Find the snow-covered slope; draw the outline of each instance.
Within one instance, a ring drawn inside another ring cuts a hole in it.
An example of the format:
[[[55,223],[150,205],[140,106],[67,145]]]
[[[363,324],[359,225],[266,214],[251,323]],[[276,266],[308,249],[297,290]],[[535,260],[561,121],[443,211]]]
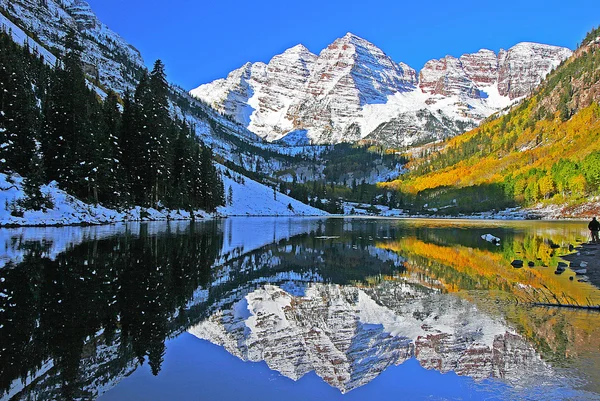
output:
[[[335,41],[316,56],[300,44],[275,57],[268,63],[248,63],[227,77],[201,86],[191,91],[192,95],[201,99],[269,141],[279,140],[290,133],[304,132],[313,143],[325,143],[350,142],[366,138],[390,145],[409,146],[443,138],[460,133],[477,125],[481,120],[511,104],[531,92],[549,72],[572,53],[569,49],[534,43],[520,43],[508,50],[501,50],[498,55],[490,50],[483,50],[457,58],[450,56],[427,62],[419,74],[404,63],[397,63],[370,42],[349,33]]]
[[[223,166],[219,166],[222,174],[227,201],[225,206],[217,208],[220,215],[228,216],[318,216],[327,215],[327,213],[319,209],[307,205],[255,181],[241,175]]]
[[[47,208],[34,211],[21,206],[20,202],[26,199],[23,178],[17,175],[9,176],[0,173],[0,226],[14,225],[19,226],[34,226],[84,224],[102,224],[126,221],[157,220],[187,220],[191,218],[189,212],[182,210],[160,210],[138,207],[124,211],[118,211],[100,206],[87,204],[59,189],[55,182],[41,186],[41,192],[50,202]],[[223,207],[219,207],[217,216],[322,216],[328,213],[302,203],[253,180],[220,166],[221,172],[228,171],[227,175],[222,175],[229,203]],[[199,210],[194,212],[196,218],[200,219],[212,216]]]
[[[63,48],[62,41],[70,29],[78,32],[84,50],[82,54],[86,72],[93,77],[98,77],[102,84],[118,92],[133,88],[144,65],[142,58],[138,50],[133,47],[99,20],[93,12],[87,2],[80,0],[48,0],[42,1],[20,0],[0,0],[0,6],[17,21],[19,26],[36,35],[46,48],[55,49],[60,52]]]
[[[169,210],[165,209],[161,211],[155,209],[137,207],[124,211],[118,211],[97,205],[88,204],[70,195],[58,188],[56,182],[41,186],[41,192],[49,201],[48,205],[40,210],[32,210],[21,204],[26,198],[23,178],[17,175],[10,176],[0,173],[0,226],[38,226],[84,224],[103,224],[126,221],[184,220],[191,219],[190,213],[182,210]],[[194,212],[196,218],[200,219],[210,217],[208,213],[199,210]]]
[[[28,36],[20,27],[16,25],[5,16],[0,13],[0,30],[5,31],[10,33],[14,41],[19,44],[27,44],[28,47],[42,56],[45,62],[53,67],[56,63],[56,57],[44,47]]]

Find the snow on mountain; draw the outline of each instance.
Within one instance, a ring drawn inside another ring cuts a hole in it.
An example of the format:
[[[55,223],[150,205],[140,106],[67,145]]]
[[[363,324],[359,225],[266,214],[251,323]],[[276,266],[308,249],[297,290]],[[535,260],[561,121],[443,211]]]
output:
[[[498,90],[502,96],[508,96],[513,99],[527,95],[540,83],[542,78],[553,69],[557,67],[561,62],[571,56],[572,51],[565,48],[544,45],[535,43],[523,42],[514,46],[507,51],[501,50],[498,55],[499,65]],[[545,73],[540,77],[539,70]]]
[[[31,50],[35,51],[41,56],[43,56],[45,63],[52,66],[56,65],[56,57],[44,47],[31,38],[20,28],[2,14],[0,14],[0,30],[8,32],[11,34],[13,41],[19,44],[27,44]]]
[[[43,45],[50,49],[63,50],[62,40],[70,29],[78,32],[83,48],[82,56],[86,72],[94,78],[98,77],[102,84],[116,91],[121,93],[128,89],[133,89],[139,73],[145,66],[138,50],[133,47],[99,20],[85,1],[81,0],[51,0],[41,1],[19,0],[0,0],[0,6],[13,18],[17,20],[20,26],[37,36]]]
[[[569,49],[533,43],[520,43],[508,50],[501,50],[498,55],[490,50],[483,50],[457,58],[450,56],[427,62],[419,74],[404,63],[396,63],[379,48],[365,40],[350,33],[335,41],[316,56],[300,45],[274,57],[269,63],[248,63],[240,69],[233,72],[226,78],[202,85],[189,93],[206,102],[268,141],[276,141],[293,132],[304,132],[313,143],[326,143],[351,142],[363,139],[373,140],[395,146],[409,146],[437,140],[463,132],[476,126],[481,120],[519,100],[533,90],[549,72],[572,53]]]
[[[135,207],[129,210],[119,211],[96,205],[89,205],[58,188],[56,182],[41,186],[41,193],[52,202],[49,206],[40,210],[29,210],[19,204],[26,198],[22,177],[16,175],[10,176],[0,173],[0,226],[36,226],[82,224],[102,224],[129,221],[187,220],[191,218],[189,211]],[[302,203],[253,180],[220,166],[221,171],[228,171],[228,175],[222,175],[227,196],[231,187],[230,203],[218,209],[218,216],[238,216],[242,215],[259,216],[321,216],[327,213]],[[212,217],[207,213],[199,210],[194,212],[195,217],[199,219]]]
[[[287,50],[282,54],[274,57],[268,65],[261,63],[247,63],[239,69],[230,73],[226,79],[220,79],[209,85],[203,85],[190,92],[194,96],[203,100],[212,105],[220,105],[217,110],[232,117],[245,126],[251,127],[253,132],[259,131],[264,133],[264,137],[271,140],[281,138],[281,134],[290,130],[292,126],[284,117],[292,102],[302,94],[301,90],[310,76],[313,65],[317,57],[302,45],[298,45]]]
[[[218,213],[225,216],[320,216],[327,215],[327,213],[319,209],[307,205],[244,176],[222,166],[218,166],[222,173],[226,199],[226,205],[218,208]]]
[[[227,309],[216,311],[207,319],[189,330],[191,334],[223,347],[231,354],[248,361],[265,361],[269,367],[294,380],[298,380],[312,370],[325,381],[345,393],[370,382],[389,366],[400,364],[411,358],[417,358],[425,368],[436,369],[444,373],[451,371],[478,379],[496,377],[515,383],[542,377],[550,380],[550,370],[539,357],[534,348],[502,322],[493,319],[478,310],[475,306],[452,295],[443,295],[404,283],[386,283],[374,288],[362,288],[329,284],[313,283],[304,286],[304,290],[291,293],[276,285],[264,285],[249,293]],[[526,371],[529,378],[522,378]]]

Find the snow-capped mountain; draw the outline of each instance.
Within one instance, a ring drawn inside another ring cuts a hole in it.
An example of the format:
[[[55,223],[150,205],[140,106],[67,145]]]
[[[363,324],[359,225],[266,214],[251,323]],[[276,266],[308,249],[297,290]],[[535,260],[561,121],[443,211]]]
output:
[[[572,54],[567,48],[533,43],[521,43],[498,53],[485,49],[456,58],[451,56],[427,62],[419,74],[404,63],[396,63],[380,49],[368,41],[349,33],[342,38],[336,40],[316,56],[300,44],[275,57],[268,63],[249,63],[229,74],[227,78],[202,85],[189,93],[206,102],[268,141],[280,140],[291,133],[296,138],[300,132],[314,143],[350,142],[366,138],[391,145],[402,146],[413,145],[457,134],[475,126],[483,119],[516,101],[531,92],[551,70]]]

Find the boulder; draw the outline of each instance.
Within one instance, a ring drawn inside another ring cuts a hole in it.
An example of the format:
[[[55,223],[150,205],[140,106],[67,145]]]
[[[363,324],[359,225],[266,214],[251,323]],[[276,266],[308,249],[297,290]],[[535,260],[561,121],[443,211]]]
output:
[[[501,239],[490,234],[485,234],[480,237],[484,240],[487,241],[496,245],[499,245]]]

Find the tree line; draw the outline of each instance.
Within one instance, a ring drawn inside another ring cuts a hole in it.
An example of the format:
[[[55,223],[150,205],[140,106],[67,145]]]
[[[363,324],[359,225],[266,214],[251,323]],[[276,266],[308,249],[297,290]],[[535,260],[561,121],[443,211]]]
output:
[[[183,119],[174,116],[169,102],[170,88],[167,82],[164,65],[159,59],[150,72],[144,71],[134,92],[124,94],[122,98],[113,92],[103,93],[86,74],[81,58],[82,50],[74,33],[69,33],[64,40],[65,53],[52,69],[38,53],[14,42],[9,32],[0,32],[0,172],[8,174],[15,173],[25,177],[25,188],[28,208],[41,209],[49,202],[40,195],[39,185],[55,180],[63,190],[85,201],[110,207],[124,208],[136,205],[147,207],[213,211],[224,202],[223,184],[212,160],[212,151],[196,137],[194,127]]]

